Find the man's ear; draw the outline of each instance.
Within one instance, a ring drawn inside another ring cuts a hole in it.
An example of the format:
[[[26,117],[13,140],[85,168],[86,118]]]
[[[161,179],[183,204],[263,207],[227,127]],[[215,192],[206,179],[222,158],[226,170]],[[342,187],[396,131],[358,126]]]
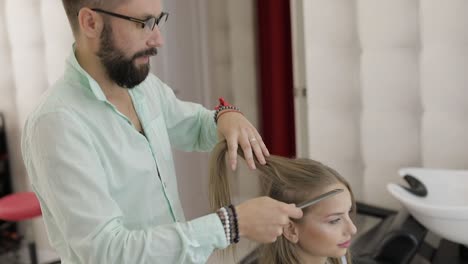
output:
[[[82,31],[85,36],[89,38],[99,38],[103,27],[103,22],[104,22],[101,16],[97,14],[97,12],[85,7],[80,10],[78,14],[78,20],[80,31]]]
[[[283,226],[283,235],[286,239],[295,244],[299,241],[299,231],[297,226],[298,225],[291,221],[289,221],[289,223],[287,226]]]

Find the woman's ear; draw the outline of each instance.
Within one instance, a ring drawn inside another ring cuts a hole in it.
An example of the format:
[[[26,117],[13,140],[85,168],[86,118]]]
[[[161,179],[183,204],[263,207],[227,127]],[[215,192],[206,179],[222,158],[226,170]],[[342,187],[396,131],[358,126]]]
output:
[[[299,240],[299,231],[296,223],[289,221],[289,224],[285,226],[283,226],[283,236],[292,243],[296,244]]]

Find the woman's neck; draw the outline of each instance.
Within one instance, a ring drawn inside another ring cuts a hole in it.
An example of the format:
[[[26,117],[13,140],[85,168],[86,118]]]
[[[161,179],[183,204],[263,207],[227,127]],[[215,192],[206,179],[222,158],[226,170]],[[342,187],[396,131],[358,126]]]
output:
[[[301,251],[299,254],[301,260],[301,264],[328,264],[327,260],[329,259],[327,257],[319,256],[315,256],[310,254],[306,252]]]

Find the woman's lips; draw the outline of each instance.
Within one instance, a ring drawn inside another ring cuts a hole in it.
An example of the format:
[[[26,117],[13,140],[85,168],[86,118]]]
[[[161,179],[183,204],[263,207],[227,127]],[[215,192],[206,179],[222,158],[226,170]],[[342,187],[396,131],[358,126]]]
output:
[[[339,247],[344,248],[348,248],[351,244],[351,240],[349,240],[340,244],[338,244]]]

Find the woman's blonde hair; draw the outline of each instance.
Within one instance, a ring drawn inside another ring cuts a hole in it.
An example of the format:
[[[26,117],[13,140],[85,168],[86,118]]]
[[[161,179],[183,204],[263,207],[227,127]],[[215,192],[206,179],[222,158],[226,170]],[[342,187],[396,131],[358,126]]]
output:
[[[261,194],[286,203],[291,203],[298,204],[310,198],[311,193],[318,192],[328,186],[335,183],[341,183],[347,187],[351,195],[352,201],[352,215],[355,215],[355,201],[354,196],[348,183],[340,174],[333,169],[319,162],[310,159],[292,158],[288,158],[272,155],[266,158],[267,165],[262,165],[255,159],[256,167],[259,172],[261,187]],[[231,204],[231,194],[229,182],[227,175],[226,163],[227,145],[224,140],[216,145],[212,152],[210,164],[209,194],[211,208],[215,210],[223,206]],[[285,264],[299,264],[298,246],[288,240],[282,235],[275,242],[268,244],[261,245],[260,249],[259,260],[260,264],[280,263]],[[337,258],[329,258],[328,261],[334,264],[341,264],[341,260]],[[349,251],[346,254],[347,263],[351,263],[351,259]],[[242,151],[238,150],[238,155],[245,159]]]

